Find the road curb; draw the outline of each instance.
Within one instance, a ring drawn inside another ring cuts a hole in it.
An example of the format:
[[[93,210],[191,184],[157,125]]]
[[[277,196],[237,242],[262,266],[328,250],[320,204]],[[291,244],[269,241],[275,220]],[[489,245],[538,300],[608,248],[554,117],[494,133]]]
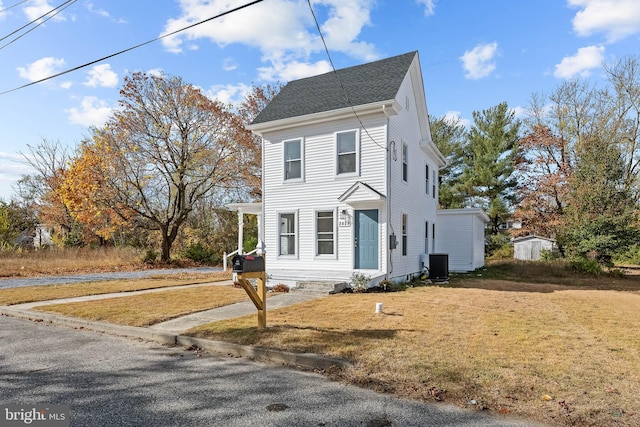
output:
[[[13,308],[5,306],[0,306],[0,315],[8,316],[32,321],[47,322],[53,324],[131,338],[137,338],[166,345],[175,345],[187,347],[195,346],[209,352],[236,357],[242,357],[261,361],[308,368],[325,370],[333,367],[346,368],[352,364],[343,359],[332,358],[310,353],[295,353],[238,344],[221,341],[210,340],[171,333],[155,331],[147,328],[112,324],[107,322],[91,321],[48,313]]]

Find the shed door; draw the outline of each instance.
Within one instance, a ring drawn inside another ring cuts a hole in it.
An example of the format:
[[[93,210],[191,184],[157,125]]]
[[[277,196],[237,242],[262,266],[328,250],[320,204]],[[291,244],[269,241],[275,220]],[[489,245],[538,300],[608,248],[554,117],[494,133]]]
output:
[[[541,252],[542,242],[540,241],[532,241],[531,244],[531,260],[540,260],[541,258]]]
[[[378,269],[378,249],[379,245],[378,234],[378,210],[355,210],[355,240],[354,244],[355,248],[355,258],[354,267],[357,269]]]

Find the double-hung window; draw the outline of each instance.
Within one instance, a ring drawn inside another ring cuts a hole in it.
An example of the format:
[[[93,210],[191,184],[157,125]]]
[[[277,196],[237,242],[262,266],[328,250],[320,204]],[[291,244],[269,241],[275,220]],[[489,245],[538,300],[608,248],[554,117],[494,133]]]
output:
[[[409,181],[408,180],[408,147],[406,143],[402,143],[402,180],[405,182]]]
[[[430,177],[429,164],[425,165],[425,179],[426,183],[425,190],[427,195],[429,194],[430,188]]]
[[[302,178],[302,166],[303,168],[302,158],[303,148],[301,139],[284,141],[284,180],[293,180]]]
[[[334,211],[316,211],[316,255],[334,255],[335,240],[334,227]]]
[[[296,213],[281,213],[279,216],[279,255],[296,255]]]
[[[425,225],[424,242],[424,253],[427,254],[429,253],[429,221],[425,221]]]
[[[407,219],[407,214],[402,214],[402,255],[405,256],[407,255],[408,236]]]
[[[357,174],[358,170],[358,144],[357,131],[342,132],[336,133],[337,166],[337,175],[346,174]]]
[[[435,169],[433,172],[432,190],[432,196],[435,200],[436,196],[436,183],[437,177]]]

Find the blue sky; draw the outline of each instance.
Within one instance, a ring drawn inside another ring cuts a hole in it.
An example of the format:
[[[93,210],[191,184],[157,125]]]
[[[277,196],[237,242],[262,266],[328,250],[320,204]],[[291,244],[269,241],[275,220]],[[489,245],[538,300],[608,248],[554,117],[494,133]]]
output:
[[[505,102],[522,117],[533,93],[549,93],[565,79],[585,77],[597,84],[603,78],[601,64],[640,53],[640,0],[402,0],[311,0],[335,67],[342,68],[415,50],[419,50],[429,114],[457,116],[469,123],[474,112]],[[29,145],[37,146],[43,138],[73,147],[87,135],[90,126],[101,126],[116,106],[124,76],[133,71],[158,72],[179,76],[211,96],[227,103],[239,100],[252,84],[277,83],[330,71],[330,65],[306,0],[265,0],[233,14],[45,82],[0,95],[0,199],[8,201],[13,195],[12,185],[30,169],[19,162]],[[250,2],[246,0],[92,0],[0,0],[0,92],[5,92],[40,79],[76,67],[158,37]],[[63,4],[67,7],[28,33],[14,31]]]

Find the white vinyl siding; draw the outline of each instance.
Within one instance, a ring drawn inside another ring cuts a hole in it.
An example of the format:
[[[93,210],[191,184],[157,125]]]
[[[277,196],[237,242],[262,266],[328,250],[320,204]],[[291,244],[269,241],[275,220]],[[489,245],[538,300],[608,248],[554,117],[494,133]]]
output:
[[[303,173],[303,152],[302,139],[298,139],[294,140],[284,141],[283,145],[284,153],[284,180],[298,180],[302,179]]]
[[[357,130],[352,130],[354,131],[341,132],[336,133],[336,175],[357,175],[359,171],[358,169],[359,161],[359,140]]]

